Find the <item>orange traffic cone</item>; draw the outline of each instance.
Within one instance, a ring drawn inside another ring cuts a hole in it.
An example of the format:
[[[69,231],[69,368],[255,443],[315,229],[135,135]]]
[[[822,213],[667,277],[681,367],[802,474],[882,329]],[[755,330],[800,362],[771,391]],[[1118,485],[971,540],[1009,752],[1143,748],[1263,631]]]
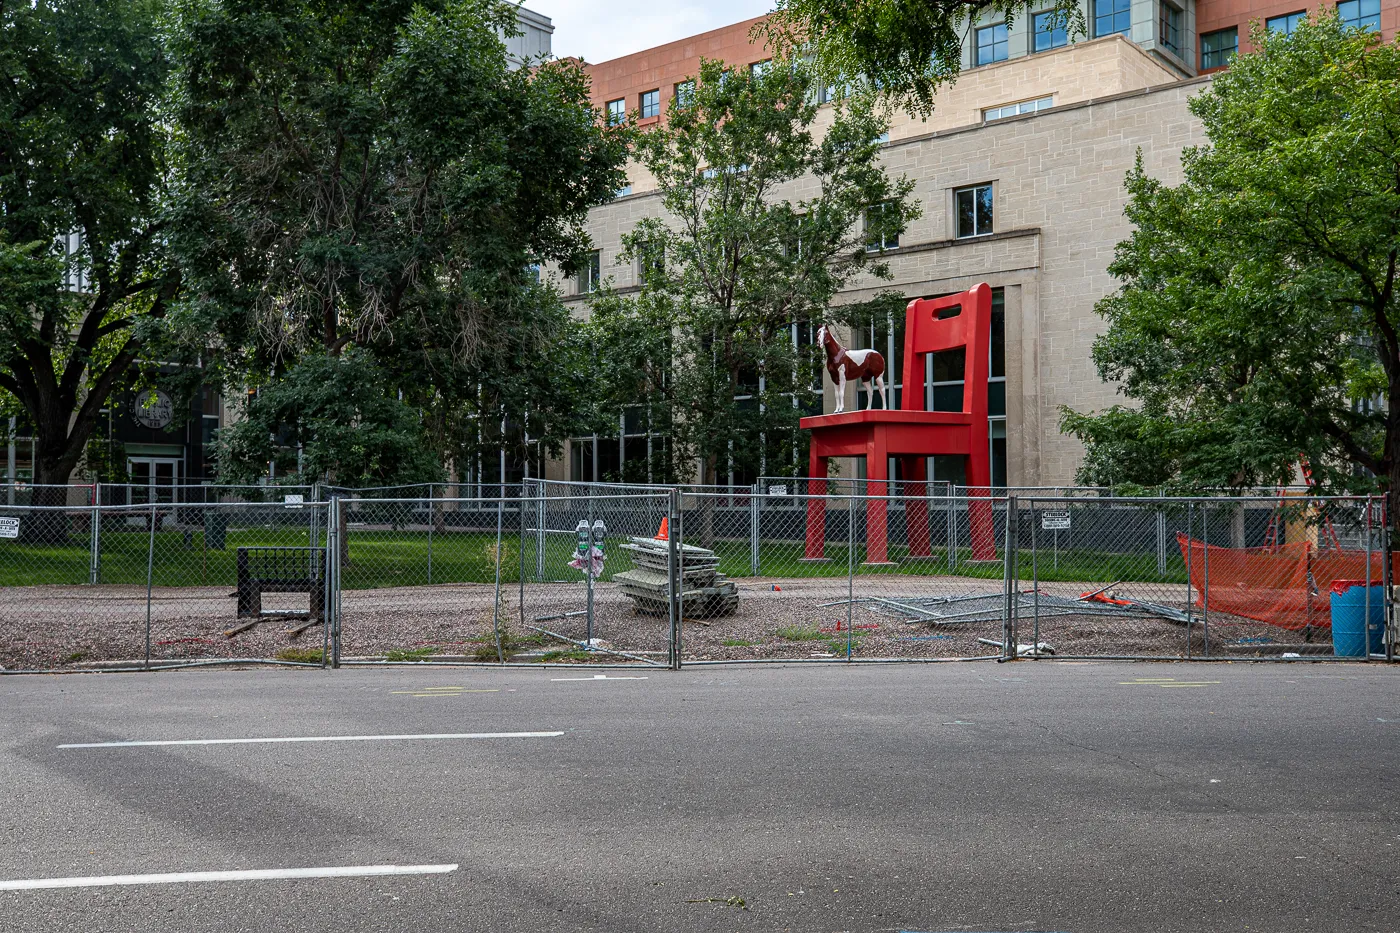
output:
[[[658,532],[655,537],[655,540],[668,540],[668,518],[663,516]]]

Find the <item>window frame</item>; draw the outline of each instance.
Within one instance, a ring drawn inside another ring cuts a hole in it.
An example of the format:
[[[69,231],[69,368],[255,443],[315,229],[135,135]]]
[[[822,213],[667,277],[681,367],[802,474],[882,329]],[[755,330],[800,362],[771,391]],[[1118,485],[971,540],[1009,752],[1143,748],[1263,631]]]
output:
[[[1094,31],[1094,38],[1098,38],[1119,34],[1131,39],[1132,21],[1132,7],[1131,0],[1094,0],[1093,9]],[[1127,20],[1126,25],[1120,28],[1103,29],[1100,23],[1106,19],[1111,26],[1116,26],[1118,19],[1125,16]],[[1105,3],[1110,6],[1109,13],[1100,13],[1100,5]]]
[[[620,125],[626,122],[627,117],[626,112],[626,98],[619,98],[606,102],[605,109],[607,125]]]
[[[1053,107],[1053,94],[1043,97],[1025,101],[1014,102],[984,109],[982,112],[983,122],[992,122],[998,120],[1049,109]]]
[[[593,294],[599,290],[601,283],[601,250],[595,249],[589,251],[583,265],[580,266],[577,276],[577,293],[581,295]]]
[[[697,86],[695,79],[688,79],[683,81],[676,82],[673,89],[673,100],[677,109],[686,109],[693,105]]]
[[[1375,0],[1375,13],[1362,13],[1362,6],[1367,0],[1340,0],[1336,5],[1338,14],[1344,27],[1380,32],[1380,0]],[[1348,19],[1342,11],[1342,7],[1348,4],[1355,4],[1358,14],[1352,19]]]
[[[988,182],[964,186],[953,189],[953,219],[954,239],[961,240],[973,239],[989,235],[996,232],[995,210],[995,182]],[[972,232],[966,233],[962,232],[960,200],[963,194],[968,194],[972,199]],[[982,230],[979,222],[980,214],[977,208],[978,193],[984,189],[989,190],[988,229]]]
[[[1238,53],[1239,43],[1238,26],[1233,26],[1200,35],[1201,57],[1200,70],[1206,70],[1226,66],[1231,55]],[[1219,48],[1207,48],[1213,38],[1229,33],[1233,41],[1230,46]],[[1214,56],[1215,64],[1208,64],[1207,56]]]
[[[895,207],[894,202],[886,200],[869,205],[862,213],[863,227],[863,234],[865,238],[865,252],[870,253],[879,253],[899,248],[901,232],[897,230],[892,233],[888,232],[881,234],[878,242],[870,240],[870,215],[873,210],[877,212],[882,216]]]
[[[641,92],[638,97],[640,117],[644,119],[660,116],[660,98],[659,88]],[[647,102],[650,95],[651,101]]]
[[[1298,25],[1306,16],[1307,10],[1300,10],[1267,18],[1265,22],[1265,30],[1284,36],[1292,36]],[[1285,28],[1275,28],[1274,23],[1283,23]]]
[[[1159,34],[1158,39],[1160,45],[1177,56],[1182,57],[1182,30],[1184,15],[1182,10],[1166,0],[1159,0],[1158,30]]]
[[[1041,29],[1042,22],[1054,24],[1055,20],[1056,10],[1052,9],[1032,14],[1032,35],[1031,46],[1034,53],[1052,51],[1069,45],[1067,24],[1047,29]],[[1049,36],[1048,44],[1042,49],[1040,39],[1042,35]],[[1058,35],[1061,41],[1055,41]]]
[[[1008,60],[1009,56],[1009,31],[1005,22],[1000,22],[977,28],[975,34],[975,65],[980,67]],[[983,59],[983,49],[990,49],[991,58]],[[983,39],[984,35],[990,35],[991,41],[984,43]]]

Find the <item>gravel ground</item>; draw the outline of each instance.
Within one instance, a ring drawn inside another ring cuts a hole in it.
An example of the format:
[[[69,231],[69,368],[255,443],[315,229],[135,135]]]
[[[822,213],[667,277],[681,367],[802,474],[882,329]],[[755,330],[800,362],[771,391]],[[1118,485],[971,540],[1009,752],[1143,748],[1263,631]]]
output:
[[[11,587],[0,591],[0,665],[11,670],[73,668],[96,662],[142,660],[146,645],[146,603],[144,586],[46,587]],[[744,578],[739,582],[739,610],[732,616],[683,622],[683,653],[687,660],[811,659],[844,656],[847,639],[847,582],[840,578]],[[493,587],[476,583],[344,591],[342,598],[342,656],[351,657],[428,649],[441,656],[470,656],[488,646],[493,655]],[[855,657],[944,659],[993,655],[997,649],[978,642],[978,637],[1001,641],[1001,618],[944,626],[912,621],[870,600],[873,596],[891,599],[1001,593],[1001,582],[954,577],[882,574],[856,578],[850,611],[851,637]],[[150,608],[152,661],[272,657],[290,650],[320,648],[324,638],[319,624],[294,637],[288,633],[301,622],[272,618],[233,638],[221,634],[239,624],[229,586],[154,590]],[[1186,657],[1186,626],[1161,619],[1087,614],[1050,616],[1039,619],[1039,639],[1061,655]],[[532,625],[580,642],[588,636],[585,586],[574,583],[525,585],[504,586],[498,615],[510,642],[533,634]],[[663,661],[667,652],[668,620],[635,612],[631,601],[607,582],[595,587],[593,636],[606,648]],[[1330,634],[1324,629],[1307,644],[1303,634],[1215,613],[1210,624],[1210,654],[1275,657],[1283,652],[1331,654]],[[1113,595],[1186,608],[1182,588],[1129,584],[1113,588]],[[517,646],[522,661],[571,646],[547,635]],[[264,595],[265,609],[307,607],[306,596]],[[1098,584],[1046,584],[1041,591],[1074,598]],[[1022,608],[1017,641],[1029,643],[1036,628],[1033,613]],[[1206,636],[1198,622],[1192,631],[1191,656],[1206,652]],[[618,658],[598,653],[598,662]]]

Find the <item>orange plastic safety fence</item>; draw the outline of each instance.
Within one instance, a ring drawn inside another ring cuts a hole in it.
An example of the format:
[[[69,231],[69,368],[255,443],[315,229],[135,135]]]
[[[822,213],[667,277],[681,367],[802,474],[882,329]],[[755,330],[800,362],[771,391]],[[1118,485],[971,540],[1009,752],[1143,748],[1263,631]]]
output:
[[[1316,552],[1310,542],[1258,548],[1230,548],[1206,544],[1178,532],[1177,536],[1196,596],[1195,605],[1293,630],[1330,627],[1330,590],[1335,580],[1366,580],[1366,552],[1352,550]],[[1370,579],[1376,584],[1382,583],[1384,560],[1382,552],[1372,552]],[[1393,574],[1400,571],[1400,553],[1396,553]],[[1204,601],[1208,574],[1208,608]]]

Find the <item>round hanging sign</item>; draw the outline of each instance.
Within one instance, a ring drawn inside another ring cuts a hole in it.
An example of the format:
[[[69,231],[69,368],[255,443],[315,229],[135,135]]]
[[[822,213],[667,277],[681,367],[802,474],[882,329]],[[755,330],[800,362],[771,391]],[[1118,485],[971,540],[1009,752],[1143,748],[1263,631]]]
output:
[[[167,394],[158,389],[145,389],[137,395],[132,407],[133,418],[141,426],[152,429],[161,429],[173,422],[174,414],[173,402]]]

